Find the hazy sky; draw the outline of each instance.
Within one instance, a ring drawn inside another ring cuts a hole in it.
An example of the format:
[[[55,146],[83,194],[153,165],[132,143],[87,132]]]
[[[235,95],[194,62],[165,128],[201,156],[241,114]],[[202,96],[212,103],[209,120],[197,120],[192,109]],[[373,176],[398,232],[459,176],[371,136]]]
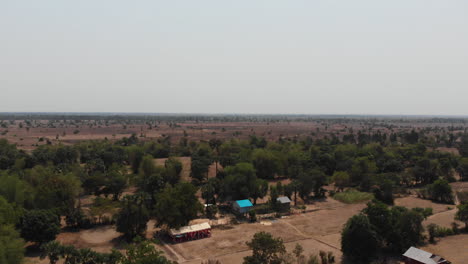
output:
[[[67,1],[61,0],[0,0],[0,112],[23,111],[114,112],[249,113],[362,114],[421,114],[468,115],[468,0],[264,0],[186,0],[144,1],[92,0]]]

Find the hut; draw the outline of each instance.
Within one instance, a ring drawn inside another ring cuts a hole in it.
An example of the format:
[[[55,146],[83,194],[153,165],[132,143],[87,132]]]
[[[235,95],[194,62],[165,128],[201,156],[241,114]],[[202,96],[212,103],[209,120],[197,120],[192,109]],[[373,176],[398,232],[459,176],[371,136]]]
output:
[[[185,226],[178,229],[172,229],[168,232],[173,241],[174,242],[179,243],[177,242],[182,242],[199,239],[210,237],[211,237],[211,226],[207,223],[204,223],[200,224],[188,226]]]
[[[245,214],[249,212],[253,207],[253,205],[250,200],[246,199],[247,200],[239,200],[235,202],[234,202],[233,206],[233,210],[237,213],[241,214]]]
[[[405,263],[406,264],[450,264],[450,262],[439,256],[433,254],[414,247],[412,247],[406,251],[403,255]]]
[[[290,210],[291,200],[287,197],[278,197],[277,200],[277,202],[279,206],[280,210],[285,212]]]

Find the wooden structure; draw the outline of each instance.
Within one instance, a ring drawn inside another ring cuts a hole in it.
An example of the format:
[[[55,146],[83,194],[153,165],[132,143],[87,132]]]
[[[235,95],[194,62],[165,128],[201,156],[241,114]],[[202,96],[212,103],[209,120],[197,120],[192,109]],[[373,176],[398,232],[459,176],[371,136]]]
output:
[[[211,237],[211,226],[207,223],[204,223],[200,224],[182,227],[179,229],[171,229],[169,232],[170,237],[172,238],[173,242],[177,243],[182,242],[210,237]]]
[[[290,211],[291,200],[287,197],[279,197],[278,199],[277,197],[277,202],[279,205],[279,207],[282,212],[286,212]]]
[[[450,262],[441,257],[414,247],[412,247],[406,251],[403,255],[405,263],[406,264],[450,264]]]

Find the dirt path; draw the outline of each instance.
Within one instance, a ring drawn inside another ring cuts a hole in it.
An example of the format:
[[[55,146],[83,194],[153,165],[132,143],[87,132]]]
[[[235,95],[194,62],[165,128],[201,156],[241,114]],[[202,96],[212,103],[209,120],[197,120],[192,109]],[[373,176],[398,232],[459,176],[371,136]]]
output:
[[[174,256],[175,257],[177,262],[180,263],[187,262],[187,260],[175,250],[169,244],[165,244],[164,243],[163,248],[170,252],[170,254]]]
[[[314,237],[306,235],[306,234],[301,231],[293,225],[291,223],[284,221],[284,223],[285,223],[292,228],[300,235],[304,237],[303,241],[309,239],[314,240],[325,245],[335,249],[337,250],[341,250],[341,249],[336,247],[332,245],[322,241]],[[298,241],[302,239],[297,240]],[[331,235],[333,235],[332,233]],[[295,242],[294,240],[293,242]]]

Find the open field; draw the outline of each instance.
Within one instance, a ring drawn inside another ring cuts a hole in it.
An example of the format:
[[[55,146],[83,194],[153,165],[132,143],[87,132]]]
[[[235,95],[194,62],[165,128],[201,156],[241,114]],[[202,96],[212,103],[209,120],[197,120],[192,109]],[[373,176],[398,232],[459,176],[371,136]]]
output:
[[[251,254],[245,243],[251,239],[256,232],[264,231],[269,232],[274,236],[280,237],[284,240],[288,250],[291,250],[297,242],[305,248],[305,255],[316,254],[321,250],[333,252],[337,259],[341,259],[340,242],[340,234],[342,227],[351,216],[357,213],[366,206],[362,204],[347,205],[332,199],[328,199],[321,202],[317,202],[307,207],[309,213],[293,215],[272,221],[268,226],[261,223],[235,225],[228,229],[214,229],[212,238],[171,245],[168,246],[180,256],[177,260],[181,263],[199,263],[203,260],[210,259],[219,259],[223,264],[236,263],[240,263],[243,257]]]
[[[468,233],[463,235],[459,235],[447,237],[438,240],[436,244],[429,244],[422,248],[422,249],[427,251],[436,253],[441,256],[446,258],[454,264],[464,264],[468,263]]]
[[[237,121],[200,121],[162,121],[152,117],[144,118],[140,117],[136,119],[119,117],[115,119],[96,119],[92,116],[84,117],[80,119],[67,119],[63,116],[48,120],[11,119],[11,116],[6,116],[11,120],[3,122],[0,131],[0,138],[5,138],[14,143],[20,148],[26,150],[31,150],[49,141],[53,144],[72,144],[87,140],[98,140],[107,139],[113,141],[135,134],[142,140],[150,140],[166,136],[170,137],[172,142],[177,143],[183,136],[190,140],[208,140],[213,138],[224,139],[236,138],[245,139],[252,135],[261,136],[268,140],[276,140],[282,137],[309,136],[313,138],[322,138],[330,134],[340,135],[345,134],[351,129],[355,131],[361,130],[385,133],[423,129],[427,127],[438,127],[447,128],[453,124],[430,119],[366,119],[309,117],[276,119],[266,116],[261,118],[257,117],[257,121],[248,121],[246,117],[230,118]],[[437,150],[453,153],[459,153],[455,148],[441,148]],[[463,123],[459,123],[460,129],[467,125]]]
[[[439,203],[435,203],[429,200],[427,200],[411,196],[407,196],[409,197],[399,198],[395,199],[395,205],[410,208],[414,208],[418,207],[423,208],[432,208],[433,210],[433,214],[437,214],[439,213],[448,211],[454,208],[456,206],[452,205],[445,204]]]

